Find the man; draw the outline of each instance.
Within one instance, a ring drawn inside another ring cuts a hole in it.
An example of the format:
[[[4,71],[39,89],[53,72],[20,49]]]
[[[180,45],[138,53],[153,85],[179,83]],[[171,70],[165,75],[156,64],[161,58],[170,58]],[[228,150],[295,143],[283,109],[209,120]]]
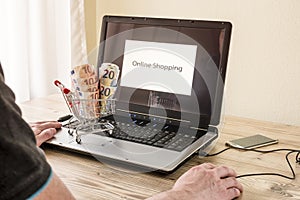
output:
[[[71,193],[51,168],[47,162],[42,150],[38,146],[55,135],[56,129],[61,127],[61,124],[57,122],[40,122],[28,124],[21,118],[21,110],[15,103],[14,93],[10,89],[4,82],[4,75],[0,64],[0,137],[0,157],[1,161],[0,168],[0,200],[7,199],[74,199]],[[235,178],[236,174],[234,170],[224,166],[218,167],[209,163],[204,164],[193,167],[184,174],[177,180],[172,189],[161,193],[149,198],[153,200],[157,199],[203,199],[207,200],[214,199],[232,199],[240,196],[242,190],[242,186]]]

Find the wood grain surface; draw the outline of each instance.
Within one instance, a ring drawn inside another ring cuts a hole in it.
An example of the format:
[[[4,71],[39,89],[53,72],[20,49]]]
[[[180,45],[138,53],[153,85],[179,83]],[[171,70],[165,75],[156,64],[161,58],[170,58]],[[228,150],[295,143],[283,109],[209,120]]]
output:
[[[75,196],[78,199],[143,199],[160,192],[170,189],[178,177],[193,166],[206,162],[210,162],[217,165],[225,165],[234,168],[239,175],[251,173],[279,173],[288,176],[292,176],[291,172],[285,159],[286,152],[262,153],[251,152],[231,149],[219,155],[212,157],[205,157],[195,154],[174,172],[167,174],[156,172],[139,172],[125,166],[113,165],[90,156],[51,147],[44,147],[47,158],[49,162],[55,171]],[[300,127],[261,121],[230,116],[225,116],[223,121],[220,126],[220,136],[210,149],[210,153],[217,152],[225,148],[226,141],[256,134],[261,134],[279,140],[279,143],[271,146],[260,148],[262,150],[268,150],[278,148],[290,148],[300,150]],[[296,173],[296,180],[291,180],[276,176],[255,176],[243,177],[239,179],[244,187],[244,191],[242,195],[239,199],[248,200],[261,200],[280,199],[293,200],[300,199],[300,164],[295,161],[295,153],[289,156],[290,162]],[[24,119],[28,121],[55,120],[59,117],[68,114],[68,110],[60,94],[55,94],[47,97],[33,100],[20,104],[23,114]]]

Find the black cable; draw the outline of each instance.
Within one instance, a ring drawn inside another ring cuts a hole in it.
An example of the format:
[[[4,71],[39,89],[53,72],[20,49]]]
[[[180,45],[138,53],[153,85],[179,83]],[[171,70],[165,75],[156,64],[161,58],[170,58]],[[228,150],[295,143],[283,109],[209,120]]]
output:
[[[230,147],[228,147],[216,153],[212,154],[207,154],[206,157],[209,157],[218,155],[230,149]]]
[[[300,164],[300,157],[299,159],[300,152],[298,152],[296,156],[296,163]]]
[[[288,158],[288,157],[290,154],[295,152],[296,151],[291,151],[287,153],[286,156],[286,160],[288,164],[293,176],[291,177],[281,174],[277,173],[260,173],[246,174],[237,176],[236,178],[238,178],[250,176],[254,176],[269,175],[279,176],[285,178],[292,180],[294,180],[296,176],[295,177],[295,173],[292,167]]]
[[[269,175],[278,176],[292,180],[296,178],[296,176],[293,168],[289,160],[289,155],[297,152],[296,159],[296,163],[300,164],[300,160],[299,156],[300,154],[300,150],[290,149],[283,148],[279,149],[267,150],[262,150],[252,149],[240,148],[231,146],[213,154],[208,154],[206,155],[207,157],[214,156],[218,155],[230,149],[235,149],[247,151],[251,151],[261,153],[269,153],[281,151],[288,151],[288,152],[285,157],[292,174],[292,177],[287,176],[282,174],[276,173],[255,173],[239,175],[235,178],[240,178],[250,176],[256,176]]]

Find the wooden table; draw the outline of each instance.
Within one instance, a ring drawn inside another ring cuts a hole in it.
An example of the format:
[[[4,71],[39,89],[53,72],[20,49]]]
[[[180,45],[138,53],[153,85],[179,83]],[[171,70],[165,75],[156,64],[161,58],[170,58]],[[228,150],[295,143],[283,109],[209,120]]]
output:
[[[170,189],[178,177],[191,167],[206,162],[210,162],[217,165],[225,165],[233,167],[239,175],[248,173],[267,172],[272,172],[284,174],[291,177],[292,175],[285,159],[286,152],[281,152],[265,154],[253,152],[247,152],[231,149],[219,155],[212,157],[201,157],[195,155],[174,172],[170,174],[162,174],[157,172],[139,173],[102,163],[92,157],[53,148],[45,148],[45,152],[48,160],[56,172],[71,191],[75,195],[76,199],[144,199],[152,195]],[[274,138],[279,139],[279,144],[266,147],[260,149],[265,150],[277,148],[287,148],[300,149],[300,127],[254,120],[230,116],[226,116],[221,127],[221,133],[219,138],[210,153],[219,151],[225,148],[225,141],[234,139],[259,133]],[[294,180],[290,180],[276,176],[256,176],[239,178],[244,187],[244,193],[240,199],[248,200],[293,199],[300,199],[300,164],[296,164],[295,159],[295,154],[290,156],[291,164],[295,170],[297,178]],[[68,111],[63,99],[58,93],[47,97],[33,100],[21,104],[24,118],[28,121],[53,120],[68,113]]]

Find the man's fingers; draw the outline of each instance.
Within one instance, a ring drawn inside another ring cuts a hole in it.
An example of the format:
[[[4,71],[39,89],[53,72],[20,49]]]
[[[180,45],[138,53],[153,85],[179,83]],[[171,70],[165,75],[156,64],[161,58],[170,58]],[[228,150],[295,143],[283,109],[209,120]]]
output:
[[[232,177],[236,177],[237,176],[236,172],[232,169],[225,166],[221,166],[216,168],[217,173],[220,178]]]
[[[30,124],[32,126],[36,126],[40,124],[51,122],[56,122],[57,124],[57,121],[39,121],[37,122],[28,122],[28,124]]]
[[[62,125],[60,125],[62,124],[56,121],[48,121],[50,122],[46,122],[31,124],[32,127],[35,127],[41,130],[41,131],[49,128],[61,128]]]
[[[41,130],[37,127],[31,127],[35,135],[36,135],[40,134],[42,130]]]
[[[41,132],[40,134],[36,135],[36,138],[37,146],[39,146],[44,142],[48,140],[54,136],[57,132],[55,128],[50,128],[46,129],[42,131]]]
[[[203,163],[201,166],[207,169],[212,169],[216,167],[217,166],[211,163]]]
[[[58,129],[62,127],[62,124],[56,121],[48,121],[46,122],[41,122],[29,123],[36,137],[37,145],[38,146],[39,146],[44,142],[51,138],[57,133],[56,129]]]
[[[242,191],[240,189],[236,188],[232,187],[234,188],[229,188],[227,191],[228,199],[234,199],[240,196]]]
[[[236,178],[232,177],[227,177],[229,178],[224,178],[223,181],[224,186],[227,188],[236,188],[240,190],[241,191],[243,191],[243,187],[242,187],[241,183],[238,182]]]

